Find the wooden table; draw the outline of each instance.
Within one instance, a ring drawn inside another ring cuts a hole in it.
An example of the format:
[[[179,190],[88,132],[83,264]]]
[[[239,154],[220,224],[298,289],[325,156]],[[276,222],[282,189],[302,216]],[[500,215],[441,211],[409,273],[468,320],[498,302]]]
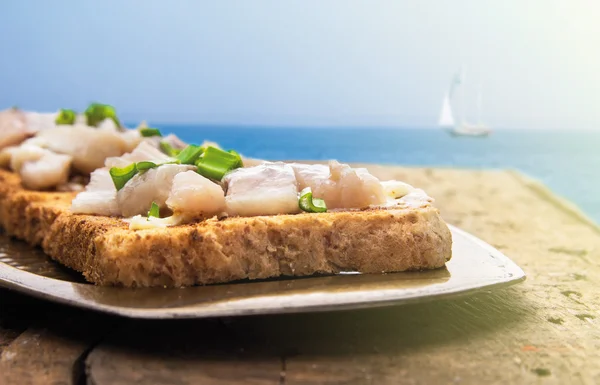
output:
[[[382,177],[403,179],[425,189],[434,196],[446,220],[482,238],[509,256],[529,274],[526,282],[512,287],[450,300],[369,310],[311,314],[177,321],[141,321],[120,319],[43,302],[0,289],[0,384],[334,384],[600,384],[599,278],[600,232],[596,226],[541,186],[517,173],[505,171],[463,171],[448,169],[408,169],[371,166],[370,170]]]

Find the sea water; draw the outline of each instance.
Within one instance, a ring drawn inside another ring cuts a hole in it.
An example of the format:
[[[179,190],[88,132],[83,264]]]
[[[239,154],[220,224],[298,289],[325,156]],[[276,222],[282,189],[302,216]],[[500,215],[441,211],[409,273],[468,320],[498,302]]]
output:
[[[557,193],[573,202],[598,223],[600,223],[600,183],[598,179],[600,172],[600,131],[556,130],[496,130],[491,136],[483,138],[467,137],[453,137],[439,129],[385,128],[293,128],[189,125],[157,125],[165,132],[173,132],[187,142],[198,143],[205,139],[217,142],[226,148],[235,150],[247,156],[272,160],[319,160],[336,159],[343,162],[359,162],[398,165],[436,166],[482,169],[517,169],[540,180]]]

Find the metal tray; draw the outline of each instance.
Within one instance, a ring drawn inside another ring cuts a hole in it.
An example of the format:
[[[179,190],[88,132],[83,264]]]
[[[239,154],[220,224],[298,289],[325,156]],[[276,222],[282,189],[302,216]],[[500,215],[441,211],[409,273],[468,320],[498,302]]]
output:
[[[41,250],[0,235],[0,286],[35,296],[47,300],[127,317],[163,319],[170,318],[202,318],[206,317],[336,310],[375,307],[435,299],[513,284],[525,280],[525,274],[514,262],[486,243],[463,231],[451,226],[453,237],[453,257],[445,268],[429,271],[380,274],[362,274],[350,272],[337,275],[300,278],[281,278],[263,281],[244,281],[234,283],[174,289],[157,288],[129,289],[113,287],[101,287],[86,283],[78,273],[67,269],[49,259]]]

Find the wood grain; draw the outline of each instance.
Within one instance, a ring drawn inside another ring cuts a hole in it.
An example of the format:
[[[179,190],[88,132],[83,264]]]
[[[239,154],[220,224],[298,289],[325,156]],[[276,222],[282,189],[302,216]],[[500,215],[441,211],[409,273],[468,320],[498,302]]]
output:
[[[0,289],[0,353],[26,329],[29,323],[24,318],[21,311],[24,297],[5,289]]]
[[[82,360],[103,334],[117,323],[117,319],[52,304],[2,290],[2,306],[0,317],[10,316],[11,320],[12,337],[0,352],[0,384],[38,385],[79,384],[84,380],[83,364]],[[3,307],[9,301],[11,306]]]
[[[96,385],[111,384],[119,385],[140,384],[189,385],[195,384],[221,385],[238,383],[242,378],[244,383],[260,385],[280,383],[282,363],[278,352],[265,351],[262,344],[246,344],[244,337],[237,334],[221,322],[208,320],[197,321],[132,322],[106,340],[90,354],[87,360],[87,369],[88,383]]]

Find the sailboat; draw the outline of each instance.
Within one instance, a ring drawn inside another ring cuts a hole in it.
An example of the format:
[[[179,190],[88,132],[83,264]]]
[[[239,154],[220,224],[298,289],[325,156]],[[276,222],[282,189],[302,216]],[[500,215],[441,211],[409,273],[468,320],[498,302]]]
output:
[[[447,131],[451,136],[461,136],[484,137],[490,135],[492,131],[490,127],[482,123],[481,116],[482,98],[481,85],[479,88],[477,102],[477,123],[471,123],[467,122],[463,113],[457,123],[453,111],[452,100],[458,89],[463,82],[464,74],[460,70],[454,77],[449,88],[444,97],[440,114],[438,125]],[[462,92],[462,99],[464,100],[464,92]],[[464,102],[462,102],[463,108],[464,111]]]

